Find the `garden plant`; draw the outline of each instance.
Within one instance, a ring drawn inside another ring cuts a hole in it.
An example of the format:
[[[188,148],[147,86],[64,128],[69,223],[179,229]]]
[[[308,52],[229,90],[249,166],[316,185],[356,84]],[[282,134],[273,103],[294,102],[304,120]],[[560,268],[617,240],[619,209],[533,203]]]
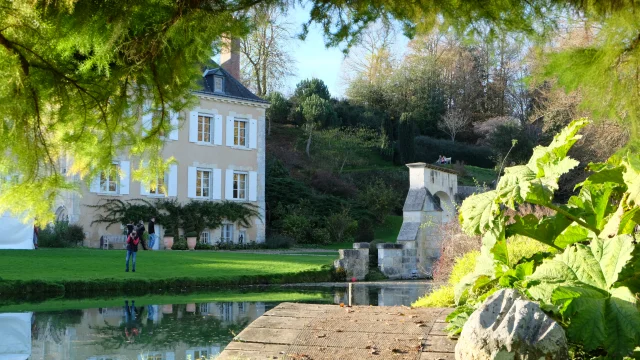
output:
[[[640,315],[637,295],[640,290],[640,248],[635,239],[636,228],[640,221],[640,156],[636,151],[613,155],[606,163],[589,163],[590,176],[576,187],[577,193],[564,204],[555,203],[554,196],[560,177],[578,166],[578,161],[566,156],[569,149],[581,136],[577,133],[590,122],[582,118],[573,122],[557,134],[549,146],[537,146],[527,164],[507,168],[494,190],[472,196],[465,200],[460,209],[460,219],[463,230],[469,235],[482,235],[482,246],[474,271],[460,280],[455,287],[456,310],[448,317],[451,334],[459,333],[468,317],[490,294],[501,288],[515,288],[531,300],[540,303],[541,307],[564,327],[574,352],[596,357],[620,359],[631,355],[640,342]],[[517,259],[509,254],[515,250],[507,245],[511,239],[523,236],[538,241],[555,250]],[[554,210],[552,215],[513,215],[513,210],[530,204]]]

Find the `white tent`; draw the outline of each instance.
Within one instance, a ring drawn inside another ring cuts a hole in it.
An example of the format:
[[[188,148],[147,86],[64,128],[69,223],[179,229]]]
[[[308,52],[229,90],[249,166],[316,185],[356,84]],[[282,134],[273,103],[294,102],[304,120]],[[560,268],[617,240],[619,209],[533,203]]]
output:
[[[34,249],[33,238],[33,220],[25,224],[19,218],[11,216],[9,212],[0,215],[0,250],[5,249]]]
[[[0,360],[27,360],[31,355],[32,343],[31,345],[32,313],[2,313],[0,316]]]

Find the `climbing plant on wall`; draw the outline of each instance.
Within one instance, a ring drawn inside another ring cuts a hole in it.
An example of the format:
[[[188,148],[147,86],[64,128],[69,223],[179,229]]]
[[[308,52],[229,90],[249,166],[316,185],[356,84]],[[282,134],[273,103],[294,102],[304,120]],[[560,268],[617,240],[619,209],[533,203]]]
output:
[[[482,235],[482,247],[475,271],[462,279],[455,289],[455,300],[458,307],[449,317],[450,329],[453,333],[459,332],[468,316],[486,297],[499,288],[516,288],[536,302],[565,327],[569,341],[588,351],[605,351],[610,358],[618,359],[631,354],[634,348],[640,344],[640,314],[636,295],[640,290],[640,248],[634,239],[634,230],[640,221],[640,155],[633,153],[615,155],[605,163],[590,164],[588,168],[592,173],[579,187],[579,192],[565,204],[554,203],[554,193],[558,188],[558,178],[578,166],[577,161],[567,156],[569,149],[581,136],[577,134],[588,122],[585,118],[573,122],[558,134],[548,147],[537,146],[528,164],[506,168],[495,190],[469,197],[460,208],[461,225],[468,234]],[[541,253],[529,258],[512,259],[509,255],[508,239],[515,236],[524,236],[541,242],[556,250],[556,254]],[[506,216],[506,208],[516,210],[524,204],[531,204],[548,208],[554,211],[554,215]]]
[[[108,199],[96,205],[88,206],[101,210],[91,223],[107,223],[107,228],[115,224],[126,224],[130,221],[142,220],[147,221],[152,217],[156,217],[156,222],[166,228],[172,235],[177,235],[180,229],[197,232],[199,234],[205,229],[215,229],[221,226],[224,221],[236,223],[243,227],[251,227],[251,218],[261,218],[256,206],[251,204],[227,201],[220,202],[206,201],[192,201],[182,205],[176,200],[161,199],[152,203],[143,199],[134,199],[127,201],[116,199]]]

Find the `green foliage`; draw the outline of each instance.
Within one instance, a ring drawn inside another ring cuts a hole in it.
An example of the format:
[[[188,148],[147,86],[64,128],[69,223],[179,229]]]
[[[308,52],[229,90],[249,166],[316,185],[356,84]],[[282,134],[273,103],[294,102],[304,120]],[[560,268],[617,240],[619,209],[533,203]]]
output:
[[[331,242],[331,235],[329,231],[325,228],[313,228],[310,233],[311,237],[311,243],[318,244],[327,244]]]
[[[284,235],[276,234],[271,234],[266,237],[265,246],[269,249],[287,249],[293,247],[295,244],[295,240],[292,238]]]
[[[415,155],[416,150],[415,137],[416,134],[414,120],[412,114],[407,113],[403,113],[400,118],[398,128],[398,141],[401,159],[404,164],[413,162]]]
[[[42,248],[59,248],[81,246],[85,238],[84,229],[78,225],[70,225],[66,222],[56,222],[49,225],[39,231],[38,238],[38,246]]]
[[[381,272],[377,267],[374,268],[370,267],[369,271],[365,277],[365,281],[381,281],[388,280],[388,277]]]
[[[304,98],[300,104],[302,114],[305,120],[305,127],[307,132],[311,132],[315,129],[336,125],[337,119],[336,115],[329,101],[313,93],[312,95]]]
[[[272,92],[267,95],[266,100],[270,101],[270,107],[266,111],[266,116],[268,120],[277,123],[286,123],[289,115],[291,105],[287,99],[279,92]]]
[[[350,209],[345,208],[340,212],[329,215],[326,219],[326,226],[329,233],[331,242],[343,242],[346,238],[350,237],[354,234],[357,227],[357,221],[353,220],[350,215]]]
[[[339,169],[340,173],[345,167],[351,167],[364,166],[369,162],[372,151],[381,147],[381,140],[378,132],[371,129],[359,127],[355,128],[343,128],[332,128],[316,132],[313,149],[316,156],[324,162],[328,162],[331,169]]]
[[[374,234],[373,225],[371,221],[365,218],[364,218],[357,222],[358,224],[355,237],[356,242],[371,242],[374,238]]]
[[[426,136],[419,136],[415,138],[416,156],[414,160],[429,163],[433,163],[437,160],[439,155],[444,155],[447,157],[451,157],[452,161],[463,161],[469,165],[485,168],[492,168],[496,165],[492,159],[493,154],[490,148],[480,146],[470,145],[458,142],[453,147],[450,140],[437,139]]]
[[[459,308],[449,317],[452,333],[459,331],[467,316],[491,293],[499,288],[509,287],[518,289],[555,316],[567,330],[568,339],[586,351],[604,350],[610,358],[619,359],[629,355],[640,342],[640,314],[634,293],[640,290],[637,279],[640,260],[640,249],[630,234],[638,223],[636,199],[637,166],[640,162],[638,154],[612,157],[606,164],[590,164],[592,174],[581,184],[579,193],[571,197],[566,205],[552,202],[559,178],[577,165],[577,161],[567,157],[567,152],[580,137],[577,132],[587,124],[587,120],[576,120],[559,133],[547,147],[537,146],[527,164],[507,168],[494,191],[471,196],[461,206],[460,217],[463,230],[470,234],[482,234],[482,248],[474,272],[462,278],[455,288],[455,300]],[[555,211],[554,215],[515,215],[512,222],[505,213],[505,207],[515,210],[522,204],[535,204]],[[529,241],[538,241],[540,246],[524,245]],[[554,250],[563,251],[553,257]]]
[[[293,99],[298,103],[302,103],[306,99],[314,95],[322,99],[327,101],[331,99],[331,97],[328,88],[321,79],[315,78],[310,79],[306,79],[301,81],[296,85],[296,89],[294,90]]]
[[[510,125],[500,125],[488,136],[488,144],[493,152],[496,159],[504,159],[508,152],[509,156],[506,160],[507,163],[521,164],[526,163],[531,156],[535,143],[534,139],[531,138],[524,127],[508,124]],[[517,144],[512,148],[512,140],[517,140]]]
[[[362,206],[372,212],[377,222],[382,223],[385,219],[395,208],[398,204],[400,200],[396,195],[393,189],[382,181],[378,179],[365,188],[365,189],[358,194],[358,199]]]
[[[220,202],[206,201],[192,201],[183,205],[174,200],[158,200],[154,204],[142,199],[135,199],[128,201],[122,201],[118,199],[109,199],[101,203],[90,207],[102,210],[92,223],[106,223],[108,227],[114,224],[126,224],[130,221],[145,220],[155,217],[158,224],[165,226],[168,236],[177,236],[180,228],[189,233],[194,232],[198,238],[205,228],[214,229],[220,227],[225,220],[247,228],[251,226],[250,219],[261,216],[254,205],[227,201]]]

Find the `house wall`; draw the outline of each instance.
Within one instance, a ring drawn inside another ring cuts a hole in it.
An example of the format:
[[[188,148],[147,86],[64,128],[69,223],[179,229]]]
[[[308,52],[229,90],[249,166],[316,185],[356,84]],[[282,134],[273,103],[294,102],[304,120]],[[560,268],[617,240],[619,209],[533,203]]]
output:
[[[266,104],[254,103],[231,100],[221,97],[202,95],[198,94],[200,104],[194,108],[179,114],[178,140],[166,139],[162,155],[166,158],[173,156],[176,160],[176,194],[165,198],[175,199],[184,204],[193,199],[189,197],[189,166],[210,169],[219,169],[221,175],[218,182],[214,177],[212,191],[219,187],[220,200],[210,199],[216,201],[225,200],[227,189],[231,186],[226,183],[226,170],[235,170],[250,173],[255,171],[257,192],[254,201],[243,201],[258,206],[262,219],[254,218],[249,229],[240,229],[236,226],[234,230],[234,239],[235,243],[241,230],[245,230],[248,241],[263,242],[265,237],[265,197],[265,116]],[[123,230],[121,226],[113,225],[107,229],[105,224],[91,224],[100,210],[88,207],[103,200],[116,198],[125,201],[139,198],[150,200],[166,197],[150,195],[143,191],[140,183],[129,178],[120,180],[128,184],[129,194],[100,194],[83,184],[80,194],[68,193],[62,195],[58,201],[58,207],[64,207],[69,217],[69,221],[83,226],[86,234],[85,246],[98,247],[100,243],[100,236],[107,234],[122,234]],[[213,116],[222,115],[222,136],[220,145],[209,144],[203,145],[190,141],[189,132],[190,115],[191,111]],[[240,118],[257,121],[257,143],[255,149],[239,148],[229,144],[226,134],[228,117]],[[139,159],[131,159],[125,154],[120,154],[115,161],[129,161],[131,175],[139,163]],[[213,242],[221,237],[221,228],[211,231],[210,237]],[[251,184],[247,184],[247,191],[251,190]],[[150,219],[144,219],[146,228],[146,222]]]

